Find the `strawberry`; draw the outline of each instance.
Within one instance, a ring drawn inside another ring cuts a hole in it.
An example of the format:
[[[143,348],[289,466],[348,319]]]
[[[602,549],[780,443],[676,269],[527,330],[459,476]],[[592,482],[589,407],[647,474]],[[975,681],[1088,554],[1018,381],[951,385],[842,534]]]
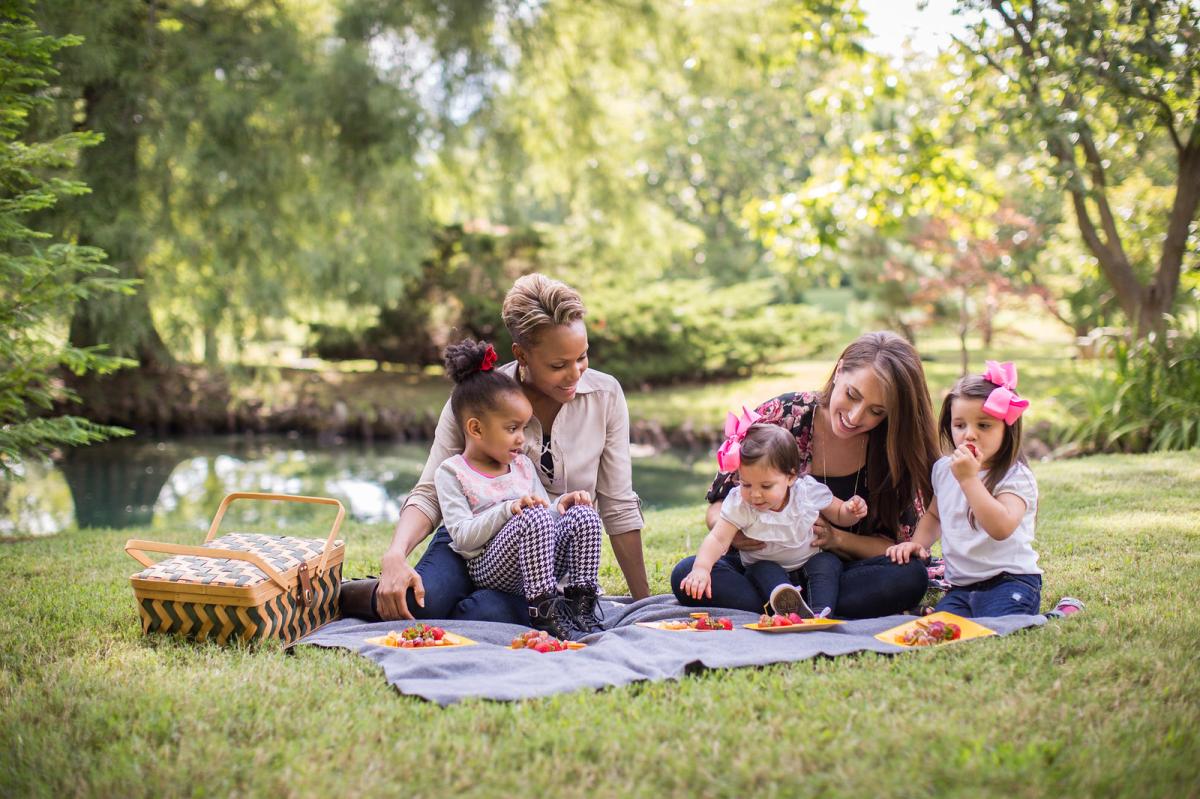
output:
[[[727,630],[733,630],[733,625],[731,619],[724,617],[717,620],[722,629]]]
[[[761,614],[758,623],[760,627],[768,627],[772,626],[772,617],[766,614]]]
[[[547,653],[553,651],[549,643],[539,643],[534,646],[535,651],[542,653]]]
[[[795,624],[803,624],[804,620],[799,614],[795,612],[791,612],[786,615],[787,620]]]

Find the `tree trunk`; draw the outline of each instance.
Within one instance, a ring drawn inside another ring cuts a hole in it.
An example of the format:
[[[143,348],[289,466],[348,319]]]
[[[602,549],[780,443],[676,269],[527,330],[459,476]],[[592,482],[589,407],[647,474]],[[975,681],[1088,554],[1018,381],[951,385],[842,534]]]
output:
[[[211,322],[205,322],[203,331],[204,351],[203,355],[205,365],[210,368],[214,368],[218,367],[220,363],[219,350],[219,343],[215,324]]]
[[[967,337],[970,325],[969,321],[968,300],[968,292],[965,286],[961,291],[960,308],[959,331],[960,347],[960,375],[966,375],[969,367],[969,356],[967,344]]]
[[[91,194],[82,198],[77,207],[81,243],[98,246],[107,251],[109,264],[124,278],[144,279],[143,262],[146,245],[139,205],[138,176],[138,124],[136,100],[114,80],[88,85],[83,94],[86,110],[84,128],[102,132],[106,138],[100,145],[83,151],[80,164],[81,178],[91,187]],[[144,369],[170,368],[175,363],[155,327],[144,289],[133,295],[103,294],[79,303],[72,318],[69,335],[71,343],[77,347],[107,345],[111,353],[137,359]]]
[[[1200,202],[1200,118],[1198,118],[1191,142],[1180,153],[1176,192],[1169,219],[1157,273],[1149,286],[1144,291],[1137,320],[1137,334],[1139,339],[1152,332],[1161,333],[1165,326],[1164,315],[1172,311],[1179,284],[1189,231]]]
[[[981,317],[980,328],[983,349],[987,352],[991,350],[994,334],[994,321],[999,303],[997,288],[990,282],[987,287],[987,294]]]

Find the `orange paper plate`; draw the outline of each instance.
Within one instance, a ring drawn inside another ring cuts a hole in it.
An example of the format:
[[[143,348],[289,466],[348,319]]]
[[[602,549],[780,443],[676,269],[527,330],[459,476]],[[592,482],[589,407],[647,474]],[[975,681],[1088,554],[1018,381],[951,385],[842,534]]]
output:
[[[406,648],[391,646],[385,643],[387,635],[379,636],[366,639],[365,643],[405,651],[437,651],[466,646],[476,645],[476,641],[450,632],[446,632],[443,639],[451,642],[434,646],[427,646]]]
[[[988,636],[996,635],[996,632],[977,623],[970,619],[944,611],[934,613],[917,620],[905,623],[873,636],[880,641],[908,648],[926,648]],[[952,622],[958,625],[961,630],[961,637],[952,641],[944,641],[938,644],[917,645],[900,643],[896,637],[918,626],[918,621],[926,622],[941,621],[945,623]]]
[[[571,641],[566,641],[566,650],[557,650],[558,652],[567,651],[575,651],[587,648],[587,644],[581,642]],[[553,652],[546,654],[552,654]]]
[[[660,621],[658,622],[636,622],[637,626],[674,632],[723,632],[723,629],[711,630],[700,630],[690,627],[665,626],[669,625],[686,624],[686,622],[680,621],[675,622],[667,621]]]
[[[780,633],[809,632],[828,628],[843,624],[843,620],[820,618],[807,619],[802,623],[776,627],[761,626],[757,623],[743,625],[748,629],[766,633]]]

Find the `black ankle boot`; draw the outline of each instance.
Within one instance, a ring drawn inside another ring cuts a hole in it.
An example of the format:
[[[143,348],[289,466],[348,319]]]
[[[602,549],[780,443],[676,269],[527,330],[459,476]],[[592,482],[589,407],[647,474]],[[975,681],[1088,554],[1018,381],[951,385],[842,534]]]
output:
[[[555,637],[564,640],[579,640],[587,633],[576,626],[574,616],[569,605],[564,597],[555,593],[548,593],[528,600],[528,610],[531,628],[543,630]]]
[[[602,614],[597,591],[591,587],[572,586],[565,589],[564,594],[575,620],[577,628],[588,634],[600,632],[604,629],[600,621]]]
[[[378,614],[375,602],[375,593],[379,582],[378,578],[369,577],[358,579],[348,580],[341,582],[339,601],[341,618],[356,618],[371,622],[377,622],[382,621]]]

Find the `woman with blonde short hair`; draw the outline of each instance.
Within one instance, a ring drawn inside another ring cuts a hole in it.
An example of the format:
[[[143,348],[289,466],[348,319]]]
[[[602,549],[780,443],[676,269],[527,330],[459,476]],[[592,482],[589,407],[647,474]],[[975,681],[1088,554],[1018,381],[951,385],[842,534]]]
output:
[[[643,523],[639,500],[632,487],[628,411],[620,384],[612,376],[589,368],[584,302],[575,289],[539,273],[519,278],[504,298],[502,317],[511,337],[514,360],[496,369],[515,378],[534,410],[525,432],[525,453],[536,465],[542,483],[550,497],[586,490],[595,504],[632,597],[648,596],[640,533]],[[458,618],[528,624],[524,597],[492,590],[477,590],[470,580],[464,560],[453,549],[446,528],[440,527],[416,567],[409,566],[407,557],[442,521],[434,479],[440,463],[464,449],[464,434],[447,403],[441,414],[423,474],[404,503],[391,545],[383,557],[381,578],[343,583],[342,615],[371,619],[426,618]]]

